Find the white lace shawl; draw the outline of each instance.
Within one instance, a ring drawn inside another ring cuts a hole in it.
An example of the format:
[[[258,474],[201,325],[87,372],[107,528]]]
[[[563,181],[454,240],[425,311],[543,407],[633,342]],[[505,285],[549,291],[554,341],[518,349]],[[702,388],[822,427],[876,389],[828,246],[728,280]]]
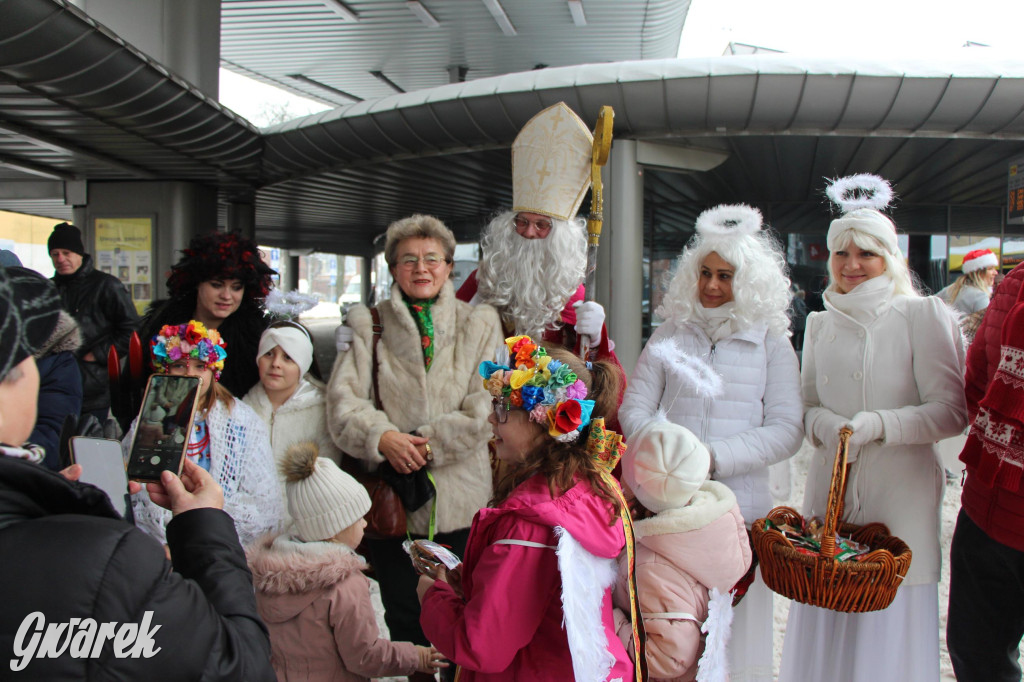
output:
[[[210,437],[211,475],[224,491],[224,510],[233,518],[242,546],[248,545],[266,532],[277,529],[283,517],[283,504],[266,425],[249,406],[236,399],[230,411],[220,400],[216,401],[206,420]],[[165,544],[165,529],[172,516],[171,512],[154,504],[144,489],[133,498],[133,509],[137,526]],[[135,421],[122,443],[126,456],[131,444],[136,425]]]

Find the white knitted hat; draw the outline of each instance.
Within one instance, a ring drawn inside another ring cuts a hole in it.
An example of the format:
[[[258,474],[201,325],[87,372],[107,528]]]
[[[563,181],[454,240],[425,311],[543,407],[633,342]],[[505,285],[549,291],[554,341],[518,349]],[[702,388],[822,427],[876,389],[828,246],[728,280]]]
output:
[[[370,510],[371,501],[364,487],[348,474],[340,470],[332,460],[318,457],[318,445],[308,441],[294,444],[288,448],[280,467],[285,477],[289,513],[292,517],[295,533],[304,543],[329,539],[355,523]]]
[[[664,420],[655,420],[648,423],[630,437],[626,454],[622,461],[623,479],[643,506],[656,513],[685,506],[707,478],[710,466],[710,452],[692,432],[684,427]]]

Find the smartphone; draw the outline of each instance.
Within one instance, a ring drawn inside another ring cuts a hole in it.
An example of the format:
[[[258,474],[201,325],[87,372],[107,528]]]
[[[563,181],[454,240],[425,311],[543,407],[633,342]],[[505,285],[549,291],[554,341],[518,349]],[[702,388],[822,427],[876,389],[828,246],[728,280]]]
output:
[[[163,471],[168,470],[180,475],[193,423],[201,379],[191,376],[155,374],[149,378],[137,420],[127,463],[127,475],[130,480],[145,482],[158,482]]]
[[[79,480],[92,485],[104,491],[109,498],[115,510],[127,521],[133,522],[133,518],[130,494],[128,490],[128,483],[121,443],[117,440],[76,436],[70,439],[70,450],[72,462],[81,465],[82,473]]]

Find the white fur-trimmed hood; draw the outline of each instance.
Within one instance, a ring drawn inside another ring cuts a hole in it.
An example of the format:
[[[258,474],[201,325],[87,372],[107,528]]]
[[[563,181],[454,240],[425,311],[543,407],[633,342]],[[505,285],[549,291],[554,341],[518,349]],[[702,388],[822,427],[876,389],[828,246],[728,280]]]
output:
[[[247,549],[247,557],[253,576],[254,587],[259,591],[271,594],[301,594],[326,589],[355,573],[359,573],[367,567],[363,558],[345,544],[326,542],[300,542],[285,534],[278,535],[268,534]]]
[[[666,510],[649,519],[634,521],[633,525],[635,537],[638,541],[646,537],[686,532],[703,528],[724,515],[738,503],[734,494],[726,485],[709,479],[699,489],[686,507]]]

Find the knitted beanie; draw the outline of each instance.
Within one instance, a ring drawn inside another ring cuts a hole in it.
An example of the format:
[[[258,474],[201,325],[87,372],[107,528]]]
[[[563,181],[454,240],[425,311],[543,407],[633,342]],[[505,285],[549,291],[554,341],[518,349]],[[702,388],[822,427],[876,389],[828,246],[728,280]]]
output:
[[[988,249],[978,249],[967,252],[964,257],[962,267],[963,274],[968,274],[985,269],[989,267],[998,267],[999,263],[998,258],[994,252]]]
[[[280,467],[285,478],[289,513],[292,518],[295,533],[303,543],[330,539],[359,520],[370,510],[371,501],[364,487],[348,474],[340,470],[332,460],[318,457],[319,449],[315,442],[303,441],[289,446]]]
[[[622,460],[622,478],[643,506],[656,513],[686,506],[707,478],[710,466],[710,452],[692,432],[684,427],[664,420],[653,420],[629,437],[627,455]]]
[[[80,255],[84,255],[85,251],[80,230],[76,226],[66,223],[62,223],[55,226],[53,231],[48,239],[47,246],[48,253],[56,249],[65,249]]]
[[[60,319],[61,305],[59,295],[54,284],[35,271],[19,267],[0,268],[0,380],[4,379],[13,368],[45,346]]]

